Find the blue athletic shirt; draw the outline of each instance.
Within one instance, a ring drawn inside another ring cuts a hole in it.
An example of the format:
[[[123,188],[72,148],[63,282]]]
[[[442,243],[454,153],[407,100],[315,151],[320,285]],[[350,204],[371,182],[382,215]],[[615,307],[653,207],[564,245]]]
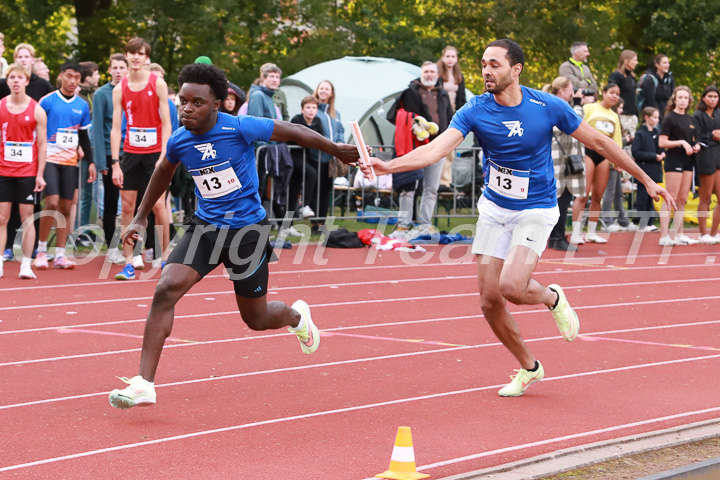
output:
[[[211,224],[236,229],[262,221],[266,215],[258,191],[259,183],[253,141],[269,141],[274,129],[274,124],[272,119],[243,116],[236,117],[220,112],[215,126],[203,135],[195,135],[181,127],[172,134],[167,143],[167,160],[174,164],[182,162],[193,177],[196,184],[195,193],[198,198],[197,216]]]
[[[551,150],[553,126],[568,134],[572,134],[579,126],[582,120],[564,100],[550,94],[521,86],[523,97],[519,106],[509,107],[499,105],[491,93],[475,96],[454,115],[449,127],[457,129],[465,136],[472,130],[483,150],[484,190],[483,195],[501,207],[514,210],[521,210],[533,208],[552,208],[557,204],[555,178]]]
[[[39,103],[47,113],[47,162],[72,166],[77,165],[78,157],[77,148],[79,144],[78,130],[88,130],[91,126],[91,120],[88,103],[76,95],[69,100],[63,96],[58,89],[42,98]]]

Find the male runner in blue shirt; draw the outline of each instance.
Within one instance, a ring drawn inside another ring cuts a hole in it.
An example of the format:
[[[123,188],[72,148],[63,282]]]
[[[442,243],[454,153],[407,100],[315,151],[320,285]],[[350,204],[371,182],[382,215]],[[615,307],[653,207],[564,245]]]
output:
[[[418,169],[440,161],[455,149],[471,130],[476,136],[484,153],[485,190],[478,203],[479,216],[472,251],[476,256],[482,311],[494,333],[522,366],[509,384],[499,391],[499,396],[521,396],[530,384],[544,377],[543,367],[530,352],[520,334],[519,327],[506,307],[506,300],[518,305],[544,304],[549,308],[565,340],[573,341],[579,332],[579,318],[570,306],[561,288],[557,285],[543,286],[531,276],[559,215],[557,204],[551,148],[553,126],[574,137],[632,175],[645,185],[650,196],[657,200],[660,195],[672,205],[674,201],[667,191],[654,182],[608,137],[601,134],[579,118],[567,103],[552,95],[521,86],[519,80],[524,64],[524,54],[520,46],[512,40],[502,39],[490,43],[482,57],[482,67],[487,93],[474,97],[456,113],[448,129],[431,143],[387,163],[373,158],[371,164],[378,175]]]
[[[129,387],[112,391],[108,399],[113,407],[124,409],[140,405],[153,405],[156,401],[154,378],[163,346],[172,329],[174,306],[187,291],[221,263],[225,265],[234,284],[237,305],[244,321],[253,330],[277,329],[285,326],[298,337],[303,353],[312,354],[321,342],[318,330],[312,321],[309,306],[300,299],[291,307],[279,301],[267,302],[268,263],[273,255],[268,239],[270,229],[258,192],[258,180],[253,141],[293,141],[308,148],[320,149],[338,158],[345,163],[354,163],[359,159],[356,146],[334,143],[306,127],[276,120],[246,116],[235,117],[218,111],[228,92],[228,83],[224,73],[213,65],[192,64],[184,67],[178,76],[181,119],[184,126],[177,130],[168,141],[166,156],[154,171],[136,216],[122,239],[133,245],[147,225],[147,215],[169,185],[178,162],[182,162],[195,179],[198,204],[196,214],[182,238],[171,254],[157,286],[145,328],[139,374],[131,379],[123,378]]]

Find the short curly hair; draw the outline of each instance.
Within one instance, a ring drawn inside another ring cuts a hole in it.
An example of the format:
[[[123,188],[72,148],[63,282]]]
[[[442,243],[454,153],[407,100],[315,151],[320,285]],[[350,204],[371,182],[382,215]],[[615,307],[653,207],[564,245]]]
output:
[[[183,67],[178,76],[178,85],[181,89],[184,83],[191,83],[208,85],[210,89],[218,100],[224,101],[228,94],[228,81],[224,72],[215,66],[201,63],[193,63]]]

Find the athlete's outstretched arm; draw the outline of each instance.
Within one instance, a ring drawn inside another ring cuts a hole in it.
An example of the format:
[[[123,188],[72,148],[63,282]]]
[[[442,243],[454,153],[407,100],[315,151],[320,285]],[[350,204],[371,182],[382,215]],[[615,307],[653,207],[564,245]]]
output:
[[[319,149],[337,158],[342,162],[346,164],[353,164],[357,162],[359,158],[357,149],[354,145],[350,145],[342,143],[335,143],[314,131],[302,125],[278,120],[274,120],[274,129],[270,141],[292,141],[307,148]]]
[[[152,175],[145,193],[135,216],[122,239],[122,243],[128,243],[134,246],[139,237],[138,233],[144,231],[147,227],[147,217],[153,207],[161,196],[164,195],[168,188],[174,175],[177,165],[170,162],[164,157],[155,169]]]
[[[602,134],[583,120],[572,136],[617,166],[628,172],[645,186],[650,197],[657,201],[662,196],[665,200],[673,209],[676,207],[675,202],[671,195],[662,187],[656,184],[612,139]]]
[[[458,129],[449,128],[428,144],[422,146],[401,157],[396,158],[388,162],[383,161],[377,158],[372,158],[370,163],[374,168],[376,174],[380,175],[415,170],[434,164],[444,158],[462,143],[464,136]],[[369,175],[369,169],[363,168],[363,173]]]

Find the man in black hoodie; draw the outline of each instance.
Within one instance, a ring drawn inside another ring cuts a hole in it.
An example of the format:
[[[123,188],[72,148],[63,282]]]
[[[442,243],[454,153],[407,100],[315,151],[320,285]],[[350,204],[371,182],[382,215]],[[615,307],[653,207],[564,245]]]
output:
[[[638,110],[642,110],[645,107],[653,107],[659,109],[660,121],[663,119],[667,103],[675,88],[675,82],[672,74],[669,70],[670,64],[668,57],[663,54],[658,54],[654,59],[652,64],[643,75],[639,81]]]
[[[401,108],[407,111],[423,117],[430,122],[435,122],[439,128],[438,132],[430,137],[430,141],[447,129],[453,115],[452,105],[448,94],[443,88],[443,82],[439,77],[437,64],[426,60],[421,67],[421,77],[411,82],[406,90],[402,92],[386,117],[391,123],[395,123],[397,110]],[[437,193],[444,160],[427,167],[423,168],[423,184],[422,195],[417,220],[421,230],[431,227],[433,214],[437,199]],[[407,218],[411,218],[414,201],[414,187],[406,187],[401,190],[400,203],[400,211],[408,211]],[[397,183],[395,174],[393,178],[394,186],[403,187],[402,183]]]

